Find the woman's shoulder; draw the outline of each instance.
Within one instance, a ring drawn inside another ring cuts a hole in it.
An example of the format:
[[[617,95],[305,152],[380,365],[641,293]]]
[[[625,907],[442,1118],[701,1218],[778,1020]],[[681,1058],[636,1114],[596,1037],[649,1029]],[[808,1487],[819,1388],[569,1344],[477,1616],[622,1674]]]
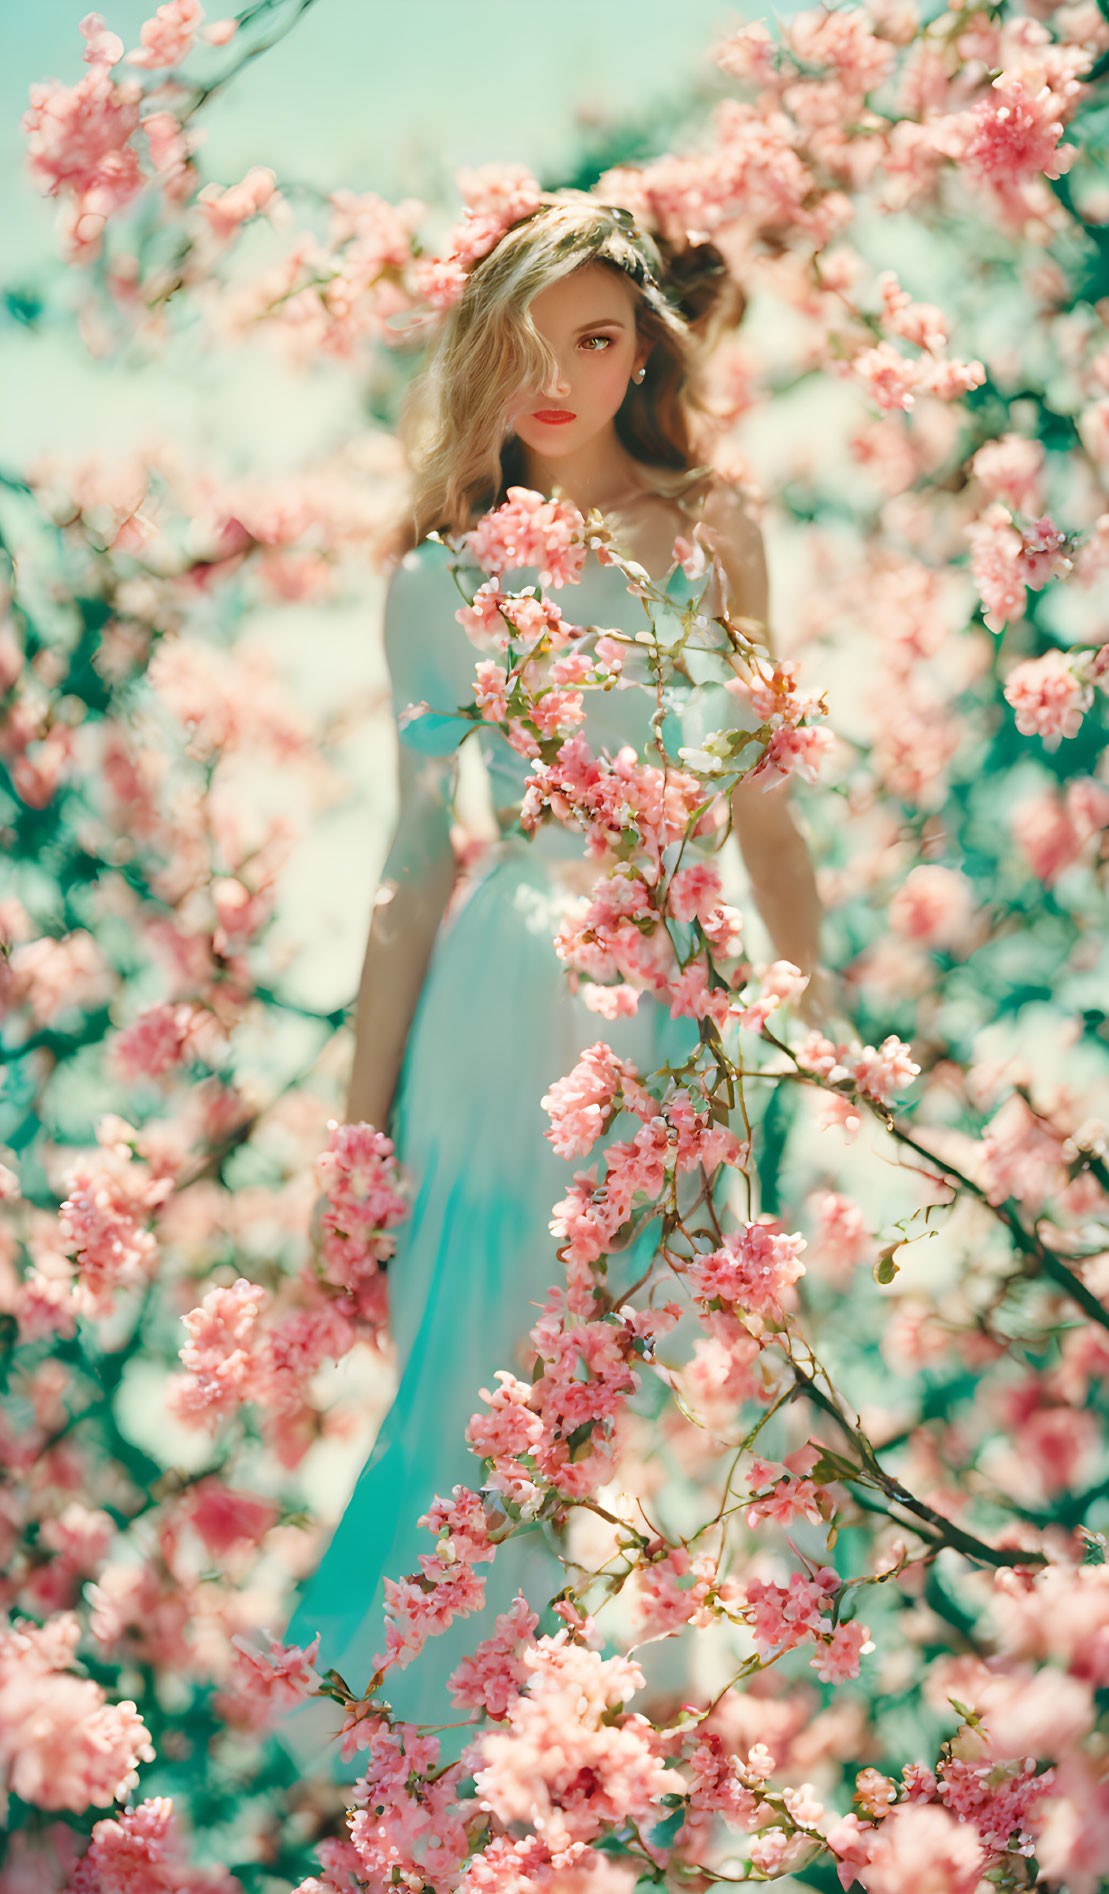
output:
[[[437,534],[430,534],[414,545],[409,545],[395,549],[387,562],[390,572],[404,571],[409,572],[434,569],[444,562],[448,551],[446,544]]]
[[[760,520],[761,509],[755,496],[739,482],[715,473],[690,520],[698,527],[698,535],[714,555],[726,583],[727,610],[761,621],[766,626],[768,581],[765,549]],[[715,594],[718,606],[722,599],[718,589]]]
[[[754,493],[738,479],[714,469],[695,485],[681,502],[685,511],[710,531],[724,535],[759,535],[760,506]]]
[[[395,550],[383,565],[387,604],[394,605],[403,600],[420,596],[431,587],[449,581],[448,562],[452,556],[450,548],[438,537],[429,535],[415,545]]]
[[[759,506],[756,496],[738,480],[715,468],[702,465],[667,483],[652,482],[649,504],[672,519],[676,530],[688,534],[698,523],[723,548],[728,544],[753,544],[760,539]]]

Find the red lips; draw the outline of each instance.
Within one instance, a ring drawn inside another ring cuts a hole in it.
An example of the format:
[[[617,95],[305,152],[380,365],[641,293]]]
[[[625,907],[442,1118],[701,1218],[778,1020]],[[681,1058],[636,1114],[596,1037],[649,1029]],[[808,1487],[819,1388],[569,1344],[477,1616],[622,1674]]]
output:
[[[572,412],[563,410],[555,410],[551,411],[534,411],[532,417],[542,422],[550,424],[557,424],[571,421],[576,417]]]

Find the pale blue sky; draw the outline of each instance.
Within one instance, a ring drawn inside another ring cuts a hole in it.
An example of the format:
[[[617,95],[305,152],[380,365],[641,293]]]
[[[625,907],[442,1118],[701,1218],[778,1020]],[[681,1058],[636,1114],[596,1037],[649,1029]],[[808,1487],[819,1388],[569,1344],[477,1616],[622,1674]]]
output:
[[[449,0],[317,0],[285,39],[246,70],[198,116],[208,135],[200,158],[206,174],[229,183],[253,163],[269,164],[288,177],[397,194],[422,172],[429,179],[458,165],[513,158],[543,169],[561,166],[576,149],[574,114],[578,107],[647,114],[706,69],[709,44],[743,17],[770,17],[771,7],[712,0]],[[23,137],[18,126],[31,80],[53,76],[72,84],[84,71],[78,21],[87,9],[83,0],[0,0],[0,161],[9,184],[0,203],[7,278],[42,252],[53,207],[33,195],[23,173]],[[156,0],[100,0],[106,22],[131,46]],[[221,17],[220,0],[212,0],[208,17]]]

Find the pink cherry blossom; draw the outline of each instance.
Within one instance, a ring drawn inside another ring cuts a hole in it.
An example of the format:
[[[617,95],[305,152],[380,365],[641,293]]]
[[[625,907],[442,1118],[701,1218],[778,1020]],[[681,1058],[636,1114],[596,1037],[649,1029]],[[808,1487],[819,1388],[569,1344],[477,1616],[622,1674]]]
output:
[[[110,1310],[116,1289],[140,1286],[157,1263],[157,1239],[148,1226],[152,1215],[173,1192],[173,1179],[153,1176],[118,1135],[131,1131],[119,1121],[106,1116],[98,1128],[102,1148],[96,1157],[73,1169],[59,1214],[58,1233],[60,1247],[74,1258],[80,1304],[89,1314],[104,1315]]]
[[[7,969],[10,1004],[26,1004],[36,1025],[51,1025],[76,1008],[86,1009],[108,1000],[117,984],[94,937],[83,929],[76,929],[62,937],[43,936],[18,940],[11,951]]]
[[[598,1042],[581,1054],[577,1063],[567,1076],[556,1081],[539,1102],[551,1119],[551,1128],[544,1134],[562,1157],[570,1158],[588,1153],[604,1128],[605,1120],[612,1111],[626,1078],[633,1098],[637,1096],[638,1073],[635,1067],[616,1057],[606,1043]]]
[[[781,1875],[786,1869],[790,1859],[799,1852],[794,1837],[777,1825],[763,1830],[753,1837],[749,1845],[751,1865],[761,1873],[770,1877]]]
[[[509,1705],[505,1732],[491,1732],[482,1737],[475,1783],[479,1803],[505,1824],[525,1820],[554,1853],[600,1834],[605,1823],[628,1818],[648,1820],[662,1796],[676,1786],[674,1774],[664,1769],[645,1719],[633,1713],[612,1714],[641,1687],[644,1677],[636,1664],[620,1656],[607,1658],[569,1642],[565,1630],[552,1638],[544,1637],[523,1651],[529,1687]]]
[[[196,194],[196,202],[201,208],[212,235],[221,241],[227,241],[248,221],[265,210],[272,210],[282,201],[276,191],[276,175],[269,167],[253,166],[238,184],[223,189],[212,183],[205,184]]]
[[[157,9],[153,17],[144,22],[140,30],[141,46],[127,55],[127,64],[155,70],[176,65],[188,55],[203,17],[204,9],[199,0],[166,0]]]
[[[921,359],[918,388],[942,401],[951,402],[959,401],[971,390],[984,384],[987,378],[986,366],[979,360],[960,361],[943,358],[939,359],[928,356]]]
[[[1009,186],[1040,174],[1055,179],[1068,170],[1075,148],[1060,145],[1063,129],[1056,97],[1046,85],[1030,96],[1021,81],[1002,72],[993,80],[990,93],[973,108],[961,160],[971,174],[999,186]]]
[[[778,44],[763,21],[746,24],[715,46],[713,52],[714,59],[724,72],[738,79],[752,79],[761,84],[772,84],[777,74],[779,58]]]
[[[741,1230],[726,1236],[722,1247],[709,1254],[696,1257],[685,1272],[695,1295],[708,1301],[717,1299],[778,1318],[783,1314],[783,1299],[805,1270],[799,1259],[806,1242],[799,1234],[787,1234],[774,1218],[766,1217],[745,1225]]]
[[[816,1652],[810,1659],[810,1664],[823,1683],[839,1683],[859,1676],[860,1656],[873,1648],[868,1627],[856,1621],[838,1624],[827,1642],[818,1645]]]
[[[445,1631],[457,1618],[467,1616],[482,1608],[485,1596],[485,1581],[465,1562],[448,1567],[439,1559],[421,1554],[421,1576],[385,1582],[386,1655],[374,1659],[375,1668],[388,1664],[403,1669],[417,1657],[428,1639]]]
[[[318,1634],[307,1648],[287,1646],[271,1638],[266,1650],[259,1650],[241,1636],[232,1637],[234,1655],[229,1679],[219,1694],[219,1710],[233,1726],[259,1731],[269,1728],[291,1707],[306,1700],[321,1682],[313,1665],[319,1646]]]
[[[1050,1885],[1064,1885],[1074,1894],[1099,1894],[1103,1885],[1109,1838],[1109,1788],[1103,1771],[1086,1757],[1074,1754],[1058,1770],[1049,1796],[1041,1806],[1041,1818],[1036,1843],[1036,1858]]]
[[[679,870],[671,879],[668,894],[669,906],[674,917],[681,922],[699,921],[710,939],[720,952],[726,954],[736,951],[743,926],[743,916],[723,901],[719,871],[711,863],[701,862]]]
[[[1014,511],[1030,514],[1036,511],[1040,498],[1040,485],[1045,456],[1043,444],[1010,432],[978,449],[971,464],[975,476],[981,483],[989,501],[998,500]]]
[[[1020,534],[1014,529],[1008,509],[996,501],[988,506],[980,518],[969,525],[967,531],[971,544],[971,568],[983,603],[985,623],[991,631],[1002,632],[1009,621],[1019,617],[1024,611],[1026,596],[1026,578],[1021,559],[1022,543]]]
[[[181,1419],[196,1425],[216,1421],[246,1398],[253,1369],[253,1351],[259,1317],[268,1300],[267,1291],[240,1277],[231,1288],[215,1287],[207,1293],[199,1306],[183,1317],[190,1338],[180,1352],[186,1373],[172,1381],[168,1398],[170,1407]]]
[[[101,234],[109,217],[133,200],[145,182],[131,138],[139,123],[140,83],[136,79],[116,81],[109,75],[122,50],[117,36],[105,30],[100,15],[86,15],[88,74],[71,88],[55,80],[29,86],[30,105],[20,122],[27,139],[27,161],[32,180],[43,195],[68,194],[72,201],[65,252],[76,265],[91,262],[98,252]]]
[[[173,112],[152,112],[143,119],[142,128],[147,140],[151,163],[164,197],[172,204],[187,199],[195,181],[195,171],[189,166],[194,145]],[[121,530],[126,535],[133,529],[129,521]]]
[[[862,1823],[853,1811],[826,1828],[825,1833],[829,1848],[836,1858],[838,1876],[842,1887],[848,1889],[861,1878],[861,1871],[869,1861],[879,1829],[873,1823]]]
[[[71,1672],[80,1631],[76,1616],[64,1613],[39,1629],[21,1622],[0,1637],[0,1783],[37,1808],[80,1811],[91,1805],[104,1806],[124,1797],[138,1781],[137,1764],[154,1756],[144,1724],[131,1700],[110,1704],[99,1684]]]
[[[498,1616],[493,1635],[478,1644],[472,1656],[465,1658],[448,1680],[453,1702],[465,1708],[483,1709],[494,1720],[503,1720],[511,1704],[529,1677],[522,1653],[524,1646],[532,1639],[539,1619],[520,1593],[508,1610]]]
[[[464,536],[464,545],[482,569],[493,576],[513,568],[538,566],[540,586],[578,583],[585,560],[584,521],[580,513],[566,502],[549,500],[531,490],[517,486],[508,488],[505,504],[484,516],[476,528]]]
[[[699,957],[688,964],[670,984],[670,1014],[672,1018],[712,1019],[718,1027],[722,1027],[729,1016],[731,1001],[728,989],[722,984],[710,985],[709,969],[704,959]]]
[[[436,311],[447,311],[461,300],[467,281],[467,272],[456,258],[418,258],[413,265],[412,274],[417,293]]]
[[[882,1104],[890,1105],[897,1093],[906,1089],[919,1074],[921,1069],[911,1057],[911,1049],[895,1035],[889,1035],[877,1049],[867,1046],[857,1053],[848,1057],[847,1062],[860,1092]]]
[[[883,83],[893,68],[896,57],[895,49],[888,39],[876,37],[866,17],[854,14],[829,15],[817,7],[795,15],[788,26],[788,45],[797,61],[829,69],[845,92],[856,95],[860,100]]]
[[[589,1010],[610,1021],[617,1018],[633,1016],[637,1010],[641,994],[639,989],[627,983],[620,983],[607,986],[590,983],[580,990],[582,1001]]]
[[[853,376],[880,409],[887,411],[909,411],[915,404],[915,391],[920,379],[920,369],[916,360],[901,354],[889,341],[882,341],[874,346],[861,351],[842,369]]]
[[[1021,662],[1010,672],[1004,686],[1005,698],[1015,710],[1018,729],[1025,735],[1040,735],[1054,746],[1061,737],[1073,737],[1078,733],[1085,713],[1093,702],[1093,687],[1078,679],[1064,651],[1054,648],[1040,658]]]
[[[794,775],[811,784],[818,782],[820,771],[834,748],[836,738],[829,729],[810,726],[801,727],[785,722],[774,729],[764,755],[751,774],[753,779],[759,780],[764,791],[774,788]]]
[[[636,1603],[639,1641],[669,1635],[688,1625],[703,1627],[711,1623],[714,1615],[708,1604],[715,1588],[715,1561],[708,1553],[693,1557],[685,1546],[677,1546],[640,1568]]]
[[[349,1291],[359,1313],[375,1328],[384,1321],[383,1292],[380,1266],[395,1252],[394,1228],[408,1215],[408,1204],[400,1184],[392,1141],[367,1123],[341,1124],[330,1122],[328,1144],[317,1160],[316,1171],[328,1201],[319,1221],[323,1237],[319,1263],[327,1280]]]
[[[195,1588],[187,1579],[155,1561],[127,1562],[119,1559],[100,1567],[96,1582],[88,1587],[89,1629],[102,1651],[118,1658],[125,1655],[138,1662],[186,1670],[194,1660],[191,1633],[196,1607]]]
[[[934,352],[946,346],[948,336],[946,319],[941,311],[933,305],[916,303],[900,285],[895,272],[887,270],[879,273],[877,281],[883,304],[882,323],[893,333],[919,347]]]
[[[105,1557],[115,1535],[115,1525],[109,1514],[100,1509],[92,1509],[75,1500],[69,1503],[60,1514],[43,1522],[38,1541],[58,1554],[60,1561],[77,1573],[92,1574]]]
[[[1066,576],[1071,570],[1072,562],[1067,551],[1067,535],[1056,527],[1050,516],[1044,514],[1021,532],[1021,562],[1025,583],[1034,590],[1040,590],[1052,578]]]
[[[236,1894],[240,1883],[221,1868],[202,1873],[190,1868],[171,1798],[156,1797],[95,1823],[89,1846],[65,1890],[65,1894]]]
[[[529,777],[520,819],[525,832],[532,833],[547,809],[567,827],[581,829],[587,835],[587,852],[595,859],[607,857],[612,846],[628,833],[638,835],[655,877],[660,872],[662,851],[670,842],[680,840],[690,826],[695,833],[709,825],[708,812],[694,819],[705,800],[700,782],[687,771],[664,770],[640,762],[631,746],[622,747],[612,761],[595,756],[581,732],[564,740],[553,763],[538,762]]]
[[[450,258],[465,269],[490,252],[507,229],[538,207],[541,200],[540,186],[524,165],[487,164],[476,168],[464,168],[455,175],[465,206],[462,217],[452,231],[448,245]]]
[[[889,908],[890,925],[899,933],[937,947],[951,947],[964,932],[971,914],[973,897],[970,883],[960,871],[932,863],[922,863],[914,867],[891,900]]]
[[[883,1820],[869,1846],[861,1877],[869,1894],[902,1894],[909,1883],[917,1894],[975,1894],[986,1860],[974,1830],[959,1823],[944,1810],[933,1805],[914,1803],[897,1806]]]
[[[126,1028],[117,1035],[113,1044],[113,1055],[121,1070],[130,1078],[142,1075],[158,1078],[177,1067],[182,1062],[196,1016],[195,1009],[183,1002],[173,1006],[159,1004],[147,1008]]]
[[[444,1894],[467,1852],[467,1834],[452,1806],[452,1795],[461,1771],[457,1764],[432,1777],[440,1753],[437,1739],[421,1735],[413,1725],[403,1724],[392,1730],[383,1720],[367,1720],[362,1733],[370,1756],[353,1792],[356,1808],[347,1818],[355,1859],[349,1866],[379,1884],[389,1884],[395,1874]]]
[[[556,1883],[552,1869],[550,1849],[535,1835],[513,1840],[506,1836],[497,1836],[470,1857],[458,1886],[460,1894],[538,1894],[538,1890],[553,1890]],[[563,1867],[558,1878],[569,1887],[573,1885],[574,1871]]]
[[[845,1281],[855,1267],[872,1259],[876,1246],[864,1212],[859,1204],[842,1192],[822,1191],[816,1194],[812,1204],[819,1220],[817,1233],[811,1245],[811,1262],[829,1271],[837,1281]]]
[[[467,1438],[474,1451],[483,1457],[499,1461],[533,1453],[540,1445],[544,1432],[542,1419],[531,1405],[532,1389],[507,1370],[497,1370],[495,1378],[501,1385],[493,1392],[481,1388],[480,1393],[490,1410],[488,1415],[476,1414],[468,1421]]]
[[[1001,1204],[1009,1195],[1038,1208],[1066,1182],[1061,1135],[1047,1122],[1033,1111],[1024,1098],[1015,1092],[1004,1100],[985,1127],[981,1143],[980,1173],[989,1201]]]
[[[759,1798],[752,1786],[752,1771],[743,1765],[739,1757],[727,1751],[721,1737],[713,1731],[698,1734],[687,1764],[691,1779],[689,1801],[691,1809],[721,1813],[731,1826],[739,1829],[753,1827],[758,1818]]]
[[[830,1568],[821,1568],[811,1580],[798,1572],[792,1573],[787,1587],[756,1579],[748,1580],[744,1588],[754,1642],[761,1655],[793,1648],[821,1636],[831,1637],[833,1628],[830,1616],[831,1596],[840,1586],[839,1576]]]
[[[1075,778],[1068,783],[1063,797],[1049,790],[1024,798],[1016,804],[1010,817],[1012,831],[1027,860],[1032,873],[1049,886],[1079,857],[1088,841],[1109,824],[1109,792],[1092,778]]]
[[[183,1512],[213,1559],[223,1560],[238,1548],[255,1545],[276,1522],[279,1510],[273,1502],[253,1493],[231,1489],[215,1477],[199,1481],[185,1497]]]
[[[975,1764],[953,1757],[944,1761],[938,1769],[939,1794],[945,1806],[969,1825],[973,1824],[985,1848],[1004,1849],[1015,1830],[1023,1842],[1034,1838],[1039,1800],[1051,1790],[1054,1778],[1051,1770],[1037,1776],[1035,1762],[1030,1756],[1008,1771],[998,1768],[990,1759]]]
[[[787,1525],[800,1516],[818,1525],[822,1517],[819,1504],[819,1491],[807,1477],[778,1477],[772,1466],[756,1460],[748,1476],[748,1486],[753,1493],[769,1482],[774,1482],[769,1493],[754,1500],[746,1513],[747,1525],[753,1529],[764,1519]]]
[[[770,1017],[782,1007],[799,998],[808,984],[808,978],[791,961],[779,960],[770,964],[761,975],[759,995],[753,1001],[737,1011],[738,1022],[742,1028],[759,1032]]]
[[[476,664],[473,688],[483,717],[496,722],[502,722],[507,716],[507,703],[505,691],[508,674],[492,660],[486,660]]]

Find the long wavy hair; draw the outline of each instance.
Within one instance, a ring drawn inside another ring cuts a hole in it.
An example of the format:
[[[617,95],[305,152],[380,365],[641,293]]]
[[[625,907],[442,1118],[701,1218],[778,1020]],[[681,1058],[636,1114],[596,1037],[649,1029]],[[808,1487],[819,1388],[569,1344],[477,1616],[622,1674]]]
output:
[[[490,251],[471,266],[460,300],[450,309],[403,406],[398,431],[411,474],[406,506],[396,528],[396,551],[410,550],[434,530],[454,534],[466,531],[515,484],[525,484],[522,447],[508,425],[505,411],[514,396],[528,388],[545,387],[559,365],[531,318],[528,308],[535,294],[587,263],[598,262],[621,273],[634,286],[636,330],[651,346],[642,383],[631,382],[613,421],[617,439],[643,468],[646,485],[673,498],[689,496],[712,480],[712,470],[703,460],[711,429],[701,385],[701,364],[722,321],[737,321],[743,306],[742,292],[711,243],[676,248],[643,233],[627,210],[582,191],[563,190],[544,196],[537,208],[509,228]]]

